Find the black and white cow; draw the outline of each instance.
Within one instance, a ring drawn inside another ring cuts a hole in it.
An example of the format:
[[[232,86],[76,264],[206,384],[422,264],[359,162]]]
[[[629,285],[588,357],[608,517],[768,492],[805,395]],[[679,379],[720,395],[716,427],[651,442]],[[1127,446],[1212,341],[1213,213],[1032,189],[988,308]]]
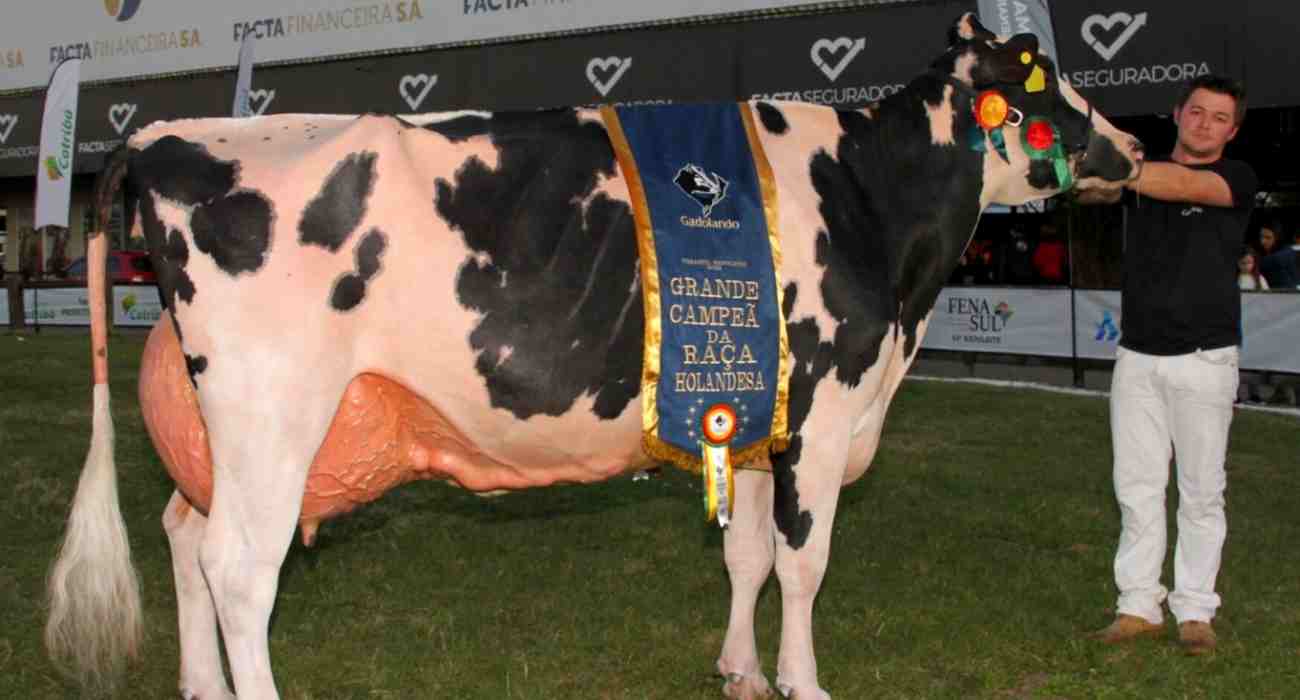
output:
[[[151,339],[141,383],[150,431],[179,487],[163,517],[172,545],[180,617],[182,697],[233,698],[221,671],[218,624],[240,699],[276,698],[266,635],[281,564],[298,523],[309,540],[318,522],[413,477],[441,478],[478,491],[600,480],[644,465],[639,399],[644,322],[634,224],[627,184],[598,111],[569,109],[536,113],[455,113],[402,118],[281,115],[242,120],[205,119],[153,124],[135,135],[101,184],[101,205],[123,176],[135,194],[169,314]],[[842,111],[800,103],[749,102],[778,188],[785,318],[795,366],[789,389],[791,446],[757,469],[737,472],[735,516],[725,535],[725,558],[733,590],[729,625],[717,665],[730,698],[755,698],[769,691],[756,651],[752,618],[759,589],[775,567],[782,593],[783,618],[776,686],[800,700],[824,699],[813,651],[811,612],[827,564],[838,491],[864,473],[875,454],[887,407],[919,347],[933,303],[988,204],[1022,204],[1056,194],[1073,178],[1115,182],[1132,178],[1141,157],[1139,144],[1110,125],[1061,80],[1030,34],[998,40],[967,14],[953,28],[951,48],[901,92],[868,109]],[[71,658],[91,680],[138,641],[139,607],[115,492],[101,323],[96,330],[95,428],[92,449],[52,581],[48,640],[56,659]],[[972,108],[981,91],[998,89],[1015,115],[996,135],[978,126]],[[1032,118],[1049,122],[1063,151],[1059,163],[1030,156],[1019,133]],[[372,486],[329,496],[312,486],[321,473],[341,482]],[[387,424],[373,415],[394,417],[393,440],[365,440]],[[103,235],[91,254],[103,259]]]

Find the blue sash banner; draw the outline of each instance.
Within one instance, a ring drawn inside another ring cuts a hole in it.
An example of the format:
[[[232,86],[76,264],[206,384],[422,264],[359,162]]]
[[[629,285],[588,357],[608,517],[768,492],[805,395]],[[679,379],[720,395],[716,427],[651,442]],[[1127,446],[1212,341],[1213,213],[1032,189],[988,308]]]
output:
[[[730,447],[729,464],[739,465],[788,446],[787,403],[790,355],[781,312],[775,183],[755,131],[749,104],[711,104],[604,107],[602,111],[632,197],[637,225],[646,313],[646,358],[643,370],[643,426],[647,453],[694,471],[705,461],[715,462],[709,447]]]

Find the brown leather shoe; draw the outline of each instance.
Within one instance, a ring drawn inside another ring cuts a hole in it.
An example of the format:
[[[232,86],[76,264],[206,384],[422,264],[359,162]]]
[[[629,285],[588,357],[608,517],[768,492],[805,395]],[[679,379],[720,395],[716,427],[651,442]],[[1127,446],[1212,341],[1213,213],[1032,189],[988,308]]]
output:
[[[1128,641],[1139,638],[1150,638],[1159,637],[1164,631],[1164,625],[1152,623],[1142,617],[1125,614],[1118,614],[1110,625],[1092,634],[1091,638],[1107,644],[1114,644]]]
[[[1215,650],[1217,643],[1217,636],[1211,624],[1203,621],[1186,621],[1179,624],[1179,642],[1186,654],[1193,656],[1205,655]]]

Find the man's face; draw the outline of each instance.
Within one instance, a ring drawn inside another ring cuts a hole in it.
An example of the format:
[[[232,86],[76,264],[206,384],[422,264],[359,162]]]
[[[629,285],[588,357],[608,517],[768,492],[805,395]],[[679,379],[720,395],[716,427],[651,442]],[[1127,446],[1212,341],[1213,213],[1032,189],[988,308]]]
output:
[[[1204,158],[1218,158],[1225,146],[1237,133],[1237,125],[1235,121],[1236,102],[1233,97],[1198,87],[1174,114],[1175,121],[1178,125],[1178,140],[1182,148],[1193,156]]]

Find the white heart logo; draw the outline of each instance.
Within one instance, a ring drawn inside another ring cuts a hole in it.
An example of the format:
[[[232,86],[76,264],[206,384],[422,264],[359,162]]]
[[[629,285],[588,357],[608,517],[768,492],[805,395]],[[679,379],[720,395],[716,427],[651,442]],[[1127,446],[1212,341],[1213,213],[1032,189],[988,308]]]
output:
[[[276,91],[273,89],[258,89],[249,91],[248,96],[248,105],[254,115],[262,115],[267,108],[276,96]]]
[[[1081,27],[1081,33],[1083,40],[1105,60],[1110,61],[1114,56],[1134,35],[1146,22],[1148,13],[1142,12],[1132,16],[1125,12],[1116,12],[1107,17],[1099,14],[1092,15],[1086,18]],[[1094,31],[1098,26],[1104,31],[1109,32],[1117,23],[1126,28],[1108,47],[1095,37]]]
[[[403,75],[399,82],[399,93],[413,111],[417,110],[429,92],[438,83],[438,75],[415,74],[415,75]]]
[[[117,134],[121,136],[137,110],[137,105],[126,103],[120,103],[109,106],[108,117]]]
[[[604,58],[592,58],[586,65],[586,77],[604,98],[609,93],[632,64],[632,57],[621,58],[612,56]],[[603,81],[596,72],[601,71],[609,76]]]
[[[18,115],[10,114],[4,114],[0,116],[0,144],[6,143],[9,136],[19,119]]]
[[[839,37],[833,40],[822,38],[813,43],[809,54],[813,62],[833,83],[842,72],[865,47],[865,38],[858,38],[856,41],[846,37]],[[834,66],[822,57],[823,52],[834,53],[840,51],[846,51]]]

